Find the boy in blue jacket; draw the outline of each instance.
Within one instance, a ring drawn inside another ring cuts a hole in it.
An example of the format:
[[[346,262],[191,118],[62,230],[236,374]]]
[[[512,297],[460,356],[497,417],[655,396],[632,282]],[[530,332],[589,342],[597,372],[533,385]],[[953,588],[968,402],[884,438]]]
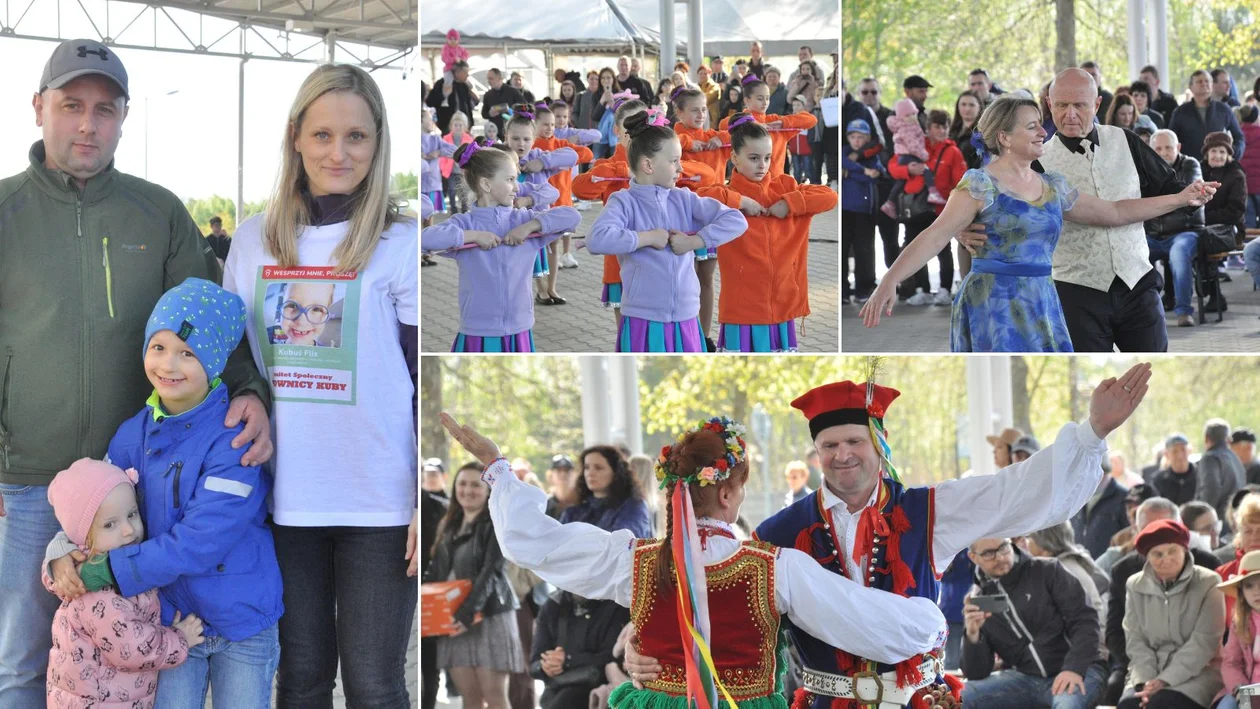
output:
[[[143,353],[144,370],[155,390],[139,413],[123,423],[109,444],[107,460],[117,466],[139,470],[137,491],[142,517],[150,535],[146,541],[116,549],[81,566],[77,574],[72,563],[83,555],[64,558],[74,547],[60,534],[48,551],[54,582],[63,598],[113,585],[125,598],[158,588],[164,625],[170,625],[177,611],[203,618],[205,642],[191,650],[183,666],[160,672],[155,709],[184,709],[202,706],[212,679],[214,709],[268,708],[279,657],[278,621],[283,612],[281,579],[266,514],[271,481],[259,466],[241,466],[241,451],[230,446],[241,427],[223,427],[230,397],[219,377],[227,359],[243,335],[246,317],[241,298],[206,280],[191,278],[163,295],[146,325]]]
[[[854,295],[858,303],[864,303],[876,287],[874,242],[876,225],[875,214],[877,194],[876,179],[885,173],[877,151],[864,151],[871,154],[868,158],[863,152],[871,137],[871,129],[864,120],[854,119],[846,127],[846,138],[849,149],[841,155],[842,171],[841,190],[842,200],[841,231],[842,253],[842,296],[846,301]],[[850,288],[848,259],[854,258],[854,285]]]

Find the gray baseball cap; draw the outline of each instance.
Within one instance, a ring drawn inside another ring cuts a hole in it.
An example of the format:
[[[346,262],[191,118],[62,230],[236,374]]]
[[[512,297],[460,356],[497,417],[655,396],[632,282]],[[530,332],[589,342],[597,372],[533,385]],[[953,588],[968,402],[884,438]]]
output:
[[[98,74],[113,80],[121,89],[125,98],[129,99],[128,80],[127,73],[120,59],[113,50],[97,41],[88,39],[76,39],[63,42],[56,48],[46,64],[40,82],[39,92],[49,88],[58,89],[80,76],[91,74]]]
[[[1025,435],[1016,440],[1011,446],[1011,452],[1024,452],[1031,455],[1039,451],[1041,447],[1037,440],[1033,436]]]

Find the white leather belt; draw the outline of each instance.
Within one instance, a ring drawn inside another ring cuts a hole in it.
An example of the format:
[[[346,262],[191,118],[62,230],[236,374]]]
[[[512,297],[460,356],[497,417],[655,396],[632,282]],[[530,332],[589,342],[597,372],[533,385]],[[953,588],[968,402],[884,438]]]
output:
[[[803,685],[806,690],[817,695],[857,700],[859,705],[884,709],[901,709],[907,705],[917,690],[933,683],[939,669],[937,659],[926,659],[920,667],[923,678],[917,683],[904,687],[897,687],[895,670],[879,675],[872,673],[856,673],[850,676],[829,673],[805,668],[803,672]]]

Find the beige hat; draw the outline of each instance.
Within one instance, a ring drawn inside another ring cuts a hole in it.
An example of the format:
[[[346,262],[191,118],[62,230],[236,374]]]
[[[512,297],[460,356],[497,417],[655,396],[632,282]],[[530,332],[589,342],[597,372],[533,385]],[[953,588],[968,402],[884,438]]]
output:
[[[1012,446],[1016,442],[1025,435],[1022,431],[1012,428],[1006,428],[997,436],[986,436],[986,439],[991,446],[996,446],[1000,443],[1008,446]]]
[[[1241,559],[1235,576],[1228,580],[1218,584],[1224,594],[1231,597],[1237,597],[1238,585],[1245,579],[1260,573],[1260,550],[1247,552]]]

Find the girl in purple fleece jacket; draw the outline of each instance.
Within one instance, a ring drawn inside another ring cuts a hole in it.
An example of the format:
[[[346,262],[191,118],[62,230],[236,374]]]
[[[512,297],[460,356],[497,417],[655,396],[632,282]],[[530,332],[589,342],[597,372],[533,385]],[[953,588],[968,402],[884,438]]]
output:
[[[423,113],[421,146],[422,154],[421,187],[420,192],[428,196],[437,211],[443,211],[444,207],[440,161],[440,157],[449,157],[453,154],[455,146],[442,140],[441,134],[436,132],[431,108],[426,107]]]
[[[550,209],[513,207],[524,184],[518,182],[518,156],[513,152],[480,139],[460,147],[455,154],[472,201],[470,210],[421,231],[421,247],[427,251],[453,249],[442,254],[455,260],[459,267],[460,328],[451,352],[534,352],[534,344],[531,331],[534,320],[530,276],[538,250],[580,224],[580,214],[570,206]],[[541,184],[528,183],[549,205],[557,191],[544,192],[545,178]],[[526,237],[534,232],[545,235],[526,241]],[[480,248],[458,248],[471,243]]]
[[[536,135],[534,107],[526,104],[512,107],[510,117],[505,125],[504,134],[506,145],[518,158],[519,172],[517,179],[520,184],[545,185],[552,176],[569,169],[577,164],[578,154],[568,147],[549,152],[533,147]],[[539,248],[533,267],[533,278],[544,278],[551,272],[546,248]]]
[[[631,139],[627,153],[632,176],[629,188],[613,194],[593,226],[587,245],[592,253],[618,255],[623,286],[622,301],[622,322],[616,343],[617,352],[706,352],[705,340],[699,324],[700,288],[694,265],[694,250],[718,247],[742,235],[748,227],[744,215],[714,199],[700,197],[690,190],[674,187],[681,170],[681,147],[677,135],[659,110],[653,109],[625,118],[624,129]]]

